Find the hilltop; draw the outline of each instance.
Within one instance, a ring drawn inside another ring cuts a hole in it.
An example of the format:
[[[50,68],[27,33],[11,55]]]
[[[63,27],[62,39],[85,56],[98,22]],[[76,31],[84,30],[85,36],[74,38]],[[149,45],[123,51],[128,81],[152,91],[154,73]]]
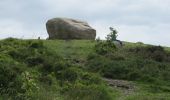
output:
[[[170,48],[166,48],[159,46],[148,45],[141,43],[131,43],[125,42],[123,47],[119,48],[112,47],[107,47],[106,41],[85,40],[23,40],[10,38],[0,41],[0,99],[5,100],[9,99],[16,100],[25,100],[29,99],[34,100],[99,100],[137,100],[135,99],[144,100],[170,100]]]

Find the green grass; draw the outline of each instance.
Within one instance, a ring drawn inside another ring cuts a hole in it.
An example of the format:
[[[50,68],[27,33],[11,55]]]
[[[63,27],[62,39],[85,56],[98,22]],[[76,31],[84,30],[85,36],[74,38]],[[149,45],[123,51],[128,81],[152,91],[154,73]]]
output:
[[[58,54],[59,54],[64,57],[68,57],[70,56],[74,58],[74,57],[77,58],[86,58],[89,53],[93,51],[92,47],[93,48],[95,44],[95,41],[85,40],[67,40],[69,41],[61,40],[56,41],[54,40],[46,40],[45,42],[44,40],[44,45],[49,49],[53,50],[54,51]]]
[[[168,94],[162,93],[153,94],[149,93],[137,93],[139,94],[135,94],[130,96],[125,99],[126,100],[136,100],[138,97],[138,100],[170,100],[170,94],[166,93]]]
[[[170,96],[169,92],[167,92],[164,90],[170,89],[170,87],[165,87],[160,85],[158,86],[159,85],[145,84],[141,83],[137,83],[138,90],[136,90],[138,91],[126,97],[125,100],[136,100],[137,97],[138,99],[139,100],[170,100]]]
[[[169,79],[170,71],[170,56],[169,54],[170,48],[165,47],[163,51],[161,47],[149,46],[145,44],[141,43],[131,43],[125,42],[124,46],[115,50],[112,48],[106,47],[111,50],[104,53],[100,54],[101,52],[98,53],[94,50],[102,48],[96,46],[97,41],[83,40],[23,40],[8,38],[10,39],[0,40],[0,66],[1,76],[0,82],[5,85],[0,87],[0,100],[7,99],[5,98],[14,100],[17,98],[21,99],[44,100],[112,100],[137,100],[135,99],[144,100],[170,100],[170,77]],[[107,85],[102,79],[103,77],[107,78],[124,80],[131,81],[136,84],[137,90],[129,95],[125,95],[121,89],[115,89]],[[11,93],[2,93],[2,90],[9,90]],[[24,76],[23,73],[28,73],[28,75]]]

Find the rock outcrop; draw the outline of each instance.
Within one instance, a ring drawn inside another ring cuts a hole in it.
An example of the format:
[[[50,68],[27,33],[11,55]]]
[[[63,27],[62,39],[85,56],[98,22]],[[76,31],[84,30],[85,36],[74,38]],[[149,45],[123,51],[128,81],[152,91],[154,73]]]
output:
[[[118,40],[117,40],[113,41],[113,42],[117,48],[120,48],[124,45],[122,41]]]
[[[49,20],[48,20],[46,24],[47,31],[49,35],[49,39],[81,39],[94,40],[96,36],[96,30],[89,26],[88,23],[81,21],[73,19],[65,18],[54,18]]]

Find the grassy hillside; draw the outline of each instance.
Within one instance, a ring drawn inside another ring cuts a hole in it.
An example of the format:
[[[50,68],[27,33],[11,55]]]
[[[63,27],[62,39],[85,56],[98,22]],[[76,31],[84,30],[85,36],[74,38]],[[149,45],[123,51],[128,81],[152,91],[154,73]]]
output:
[[[0,100],[30,100],[98,100],[137,100],[135,99],[144,100],[170,100],[170,49],[158,46],[146,45],[142,43],[125,43],[123,47],[119,48],[115,48],[115,46],[108,45],[105,41],[72,40],[23,40],[8,38],[10,39],[0,40]]]

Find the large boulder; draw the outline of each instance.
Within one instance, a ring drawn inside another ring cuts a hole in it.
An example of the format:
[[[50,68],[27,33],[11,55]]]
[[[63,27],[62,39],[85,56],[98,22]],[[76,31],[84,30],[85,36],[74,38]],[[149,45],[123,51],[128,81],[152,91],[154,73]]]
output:
[[[122,41],[118,40],[117,40],[113,41],[113,42],[117,48],[120,48],[124,45]]]
[[[47,31],[49,35],[49,39],[83,39],[94,40],[96,36],[96,30],[89,26],[88,23],[81,21],[73,19],[65,18],[54,18],[49,20],[48,20],[46,24]]]

